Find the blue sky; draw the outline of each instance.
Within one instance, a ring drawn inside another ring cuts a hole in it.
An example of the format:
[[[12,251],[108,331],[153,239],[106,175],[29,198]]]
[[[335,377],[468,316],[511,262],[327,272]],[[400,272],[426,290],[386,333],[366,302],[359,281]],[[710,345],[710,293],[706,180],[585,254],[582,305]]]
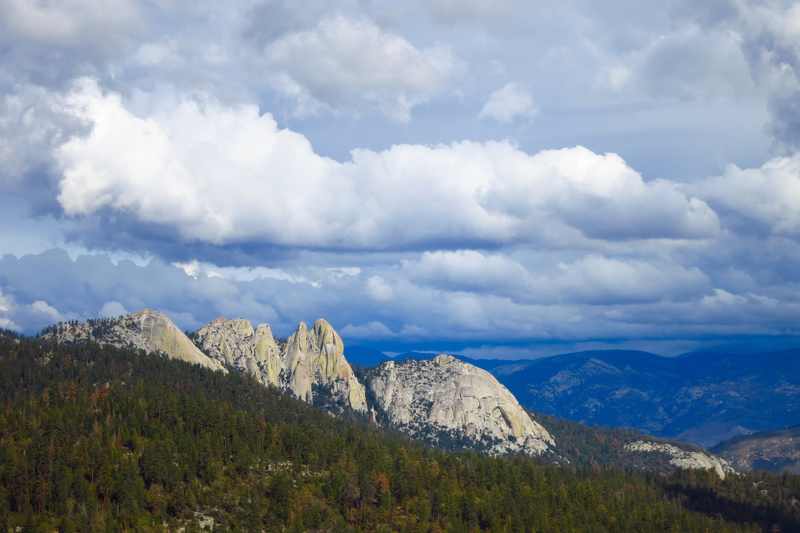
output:
[[[636,348],[669,355],[718,346],[796,346],[799,320],[800,200],[800,5],[781,1],[671,1],[648,5],[623,0],[544,2],[507,0],[351,1],[176,0],[0,0],[0,326],[31,333],[55,321],[124,314],[148,307],[164,312],[182,328],[194,330],[218,316],[270,323],[278,334],[289,334],[300,320],[328,319],[349,344],[365,344],[393,351],[429,347],[476,357],[532,357],[579,349]]]

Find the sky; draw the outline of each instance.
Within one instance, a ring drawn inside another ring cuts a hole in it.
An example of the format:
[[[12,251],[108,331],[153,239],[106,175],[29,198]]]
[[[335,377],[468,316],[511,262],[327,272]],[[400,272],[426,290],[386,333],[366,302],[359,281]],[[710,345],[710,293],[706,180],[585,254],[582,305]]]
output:
[[[671,356],[696,350],[800,347],[800,4],[788,1],[676,0],[648,4],[626,0],[540,2],[515,0],[305,1],[257,0],[0,0],[0,326],[31,334],[54,322],[132,313],[150,307],[166,314],[182,329],[193,331],[220,316],[269,323],[278,335],[290,335],[299,322],[327,318],[348,345],[366,345],[394,353],[427,349],[475,357],[526,358],[587,349],[640,349]]]

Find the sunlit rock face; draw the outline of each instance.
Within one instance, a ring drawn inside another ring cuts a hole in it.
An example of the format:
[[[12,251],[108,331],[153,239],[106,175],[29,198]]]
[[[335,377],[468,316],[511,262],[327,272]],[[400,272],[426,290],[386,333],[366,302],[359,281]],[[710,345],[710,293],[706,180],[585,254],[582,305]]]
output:
[[[218,318],[195,333],[194,340],[204,353],[223,364],[244,373],[256,375],[262,383],[279,386],[279,376],[281,368],[281,359],[279,347],[272,334],[269,326],[265,324],[260,325],[254,330],[250,322],[241,318],[230,320],[223,318]]]
[[[625,445],[626,450],[633,452],[646,453],[655,453],[664,455],[670,464],[677,468],[694,469],[705,469],[714,470],[723,480],[727,474],[735,471],[727,461],[709,453],[697,450],[695,451],[683,450],[672,444],[666,443],[658,443],[642,441],[638,441]]]
[[[344,355],[344,345],[338,333],[324,319],[320,319],[315,322],[314,329],[306,335],[307,352],[311,360],[312,380],[329,387],[334,393],[346,399],[350,406],[359,411],[365,411],[367,407],[364,387],[357,379]]]
[[[367,411],[364,386],[359,383],[344,356],[344,345],[338,334],[325,320],[319,319],[310,332],[302,321],[294,334],[282,344],[276,341],[268,325],[262,323],[254,329],[249,321],[242,319],[230,320],[219,318],[201,329],[193,336],[200,349],[214,359],[229,367],[254,376],[262,383],[278,387],[309,403],[313,403],[315,386],[325,387],[334,399],[360,412]]]
[[[436,442],[444,435],[463,439],[465,444],[473,443],[493,454],[507,454],[521,452],[533,455],[540,455],[554,445],[551,435],[525,412],[512,394],[488,372],[448,355],[441,355],[432,360],[408,361],[402,363],[390,362],[383,363],[370,375],[368,386],[391,423],[413,436]]]
[[[227,372],[226,368],[220,362],[209,357],[196,347],[192,341],[163,314],[149,309],[120,318],[77,324],[66,324],[58,327],[55,331],[46,333],[43,338],[52,338],[65,344],[79,344],[92,341],[124,348],[138,349],[195,364],[199,364],[209,369]]]

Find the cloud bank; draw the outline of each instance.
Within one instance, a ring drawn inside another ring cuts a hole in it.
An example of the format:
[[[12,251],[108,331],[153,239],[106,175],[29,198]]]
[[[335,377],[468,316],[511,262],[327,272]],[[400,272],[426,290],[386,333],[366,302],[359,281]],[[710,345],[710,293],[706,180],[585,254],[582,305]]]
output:
[[[793,2],[676,2],[654,5],[573,0],[547,6],[508,1],[350,2],[234,0],[228,3],[69,0],[58,4],[0,0],[0,214],[8,253],[0,261],[0,326],[32,333],[53,321],[123,314],[151,306],[170,315],[182,328],[193,329],[220,315],[263,321],[288,334],[299,321],[325,317],[353,341],[403,348],[433,346],[475,354],[553,353],[554,347],[641,347],[675,353],[724,340],[797,338],[800,247],[800,128],[800,9]]]
[[[63,113],[88,125],[88,136],[74,136],[56,149],[54,156],[61,173],[57,198],[66,216],[85,217],[109,209],[173,230],[181,241],[217,245],[252,242],[291,247],[362,250],[401,250],[433,246],[458,247],[468,242],[486,246],[539,243],[548,247],[562,247],[567,241],[658,239],[699,239],[713,237],[720,230],[716,214],[700,199],[686,195],[668,181],[646,182],[616,154],[599,155],[580,147],[526,154],[509,141],[479,143],[464,141],[446,145],[398,145],[383,151],[353,150],[351,160],[343,163],[317,155],[304,135],[279,127],[269,114],[260,115],[254,106],[227,107],[210,98],[177,95],[149,116],[139,117],[126,108],[118,94],[103,94],[94,82],[85,78],[66,98]]]

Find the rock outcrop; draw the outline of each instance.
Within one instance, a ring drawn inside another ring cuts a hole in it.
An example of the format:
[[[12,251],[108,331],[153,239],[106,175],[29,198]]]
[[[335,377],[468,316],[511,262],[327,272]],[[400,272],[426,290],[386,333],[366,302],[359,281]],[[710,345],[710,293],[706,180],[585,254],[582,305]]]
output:
[[[368,380],[368,387],[374,394],[378,404],[387,415],[391,424],[413,436],[437,444],[446,436],[485,449],[492,454],[508,454],[520,452],[538,456],[555,444],[552,437],[541,425],[533,421],[510,392],[486,371],[447,355],[440,355],[434,359],[397,363],[392,361],[384,363],[372,372]]]
[[[53,331],[44,334],[43,338],[52,338],[65,344],[81,344],[91,341],[123,348],[139,349],[160,354],[167,357],[201,365],[214,370],[227,371],[220,362],[210,358],[197,348],[187,336],[181,331],[164,314],[148,309],[117,319],[110,319],[106,321],[95,321],[88,323],[69,323],[55,327]]]
[[[732,439],[710,449],[711,452],[730,462],[735,469],[744,471],[755,470],[764,470],[778,476],[786,472],[796,475],[800,474],[800,426],[787,429],[773,431],[759,432]]]
[[[249,321],[240,318],[232,320],[219,318],[198,331],[194,337],[198,347],[212,358],[227,366],[256,377],[260,382],[278,387],[309,403],[313,403],[315,386],[324,387],[336,401],[341,401],[355,410],[363,412],[367,409],[364,386],[359,383],[344,356],[344,347],[341,339],[327,321],[319,319],[315,324],[310,332],[302,321],[293,335],[284,343],[277,343],[268,325],[260,324],[254,329]]]
[[[672,444],[641,441],[637,441],[625,445],[625,449],[631,452],[650,453],[663,454],[668,460],[670,464],[677,468],[696,469],[707,469],[714,470],[723,480],[728,473],[735,472],[734,468],[725,460],[711,454],[697,450],[693,451],[684,450]]]
[[[210,357],[230,368],[256,376],[263,383],[280,387],[281,351],[268,325],[262,323],[255,330],[249,321],[241,318],[230,320],[218,318],[195,333],[193,338],[198,347]]]

